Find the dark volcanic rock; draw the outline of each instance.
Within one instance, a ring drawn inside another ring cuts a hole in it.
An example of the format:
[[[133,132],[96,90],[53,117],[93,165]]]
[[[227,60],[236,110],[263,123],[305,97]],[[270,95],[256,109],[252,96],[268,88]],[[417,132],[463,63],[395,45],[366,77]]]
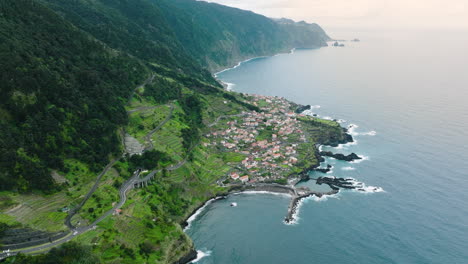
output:
[[[332,157],[338,160],[341,160],[350,162],[350,161],[362,159],[361,157],[354,153],[352,153],[348,155],[340,154],[342,153],[337,153],[335,154],[329,151],[321,151],[320,154],[321,156],[325,156]]]
[[[320,172],[324,173],[327,173],[331,171],[332,167],[332,166],[328,164],[327,167],[328,168],[317,168],[314,170]]]
[[[338,190],[339,188],[350,189],[356,189],[356,187],[354,184],[352,179],[336,178],[324,177],[321,177],[317,178],[316,182],[318,185],[325,184],[329,185],[333,190]]]
[[[172,264],[185,264],[189,263],[197,258],[197,251],[195,249],[191,249],[191,251],[186,255],[177,261]]]
[[[301,105],[294,111],[299,114],[305,111],[305,110],[309,110],[312,108],[310,107],[312,106],[308,105],[303,106]]]

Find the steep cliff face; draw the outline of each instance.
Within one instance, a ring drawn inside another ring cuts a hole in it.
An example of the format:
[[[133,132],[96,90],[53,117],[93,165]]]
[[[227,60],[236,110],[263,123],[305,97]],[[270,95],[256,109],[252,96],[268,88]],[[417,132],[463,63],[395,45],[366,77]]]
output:
[[[183,0],[151,0],[161,8],[162,12],[173,29],[178,39],[189,53],[201,64],[210,70],[215,71],[233,65],[239,61],[250,57],[270,55],[280,52],[288,51],[293,48],[314,48],[326,45],[326,41],[329,39],[325,32],[316,24],[310,24],[303,22],[296,23],[288,19],[274,20],[252,12],[201,1]]]

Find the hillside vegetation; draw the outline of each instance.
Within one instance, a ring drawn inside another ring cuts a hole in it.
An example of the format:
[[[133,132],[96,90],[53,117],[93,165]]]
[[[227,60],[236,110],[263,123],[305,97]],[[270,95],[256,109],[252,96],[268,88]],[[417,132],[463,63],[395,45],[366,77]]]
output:
[[[207,140],[203,136],[220,117],[260,110],[241,95],[225,91],[211,73],[248,57],[272,54],[296,47],[321,47],[328,37],[318,25],[286,20],[274,20],[247,11],[191,0],[1,0],[0,5],[0,135],[0,239],[0,246],[34,244],[36,238],[30,234],[73,234],[70,224],[79,228],[91,225],[107,212],[112,212],[90,230],[74,238],[72,242],[44,256],[9,258],[14,263],[83,263],[173,263],[193,250],[192,243],[180,226],[188,216],[208,198],[227,191],[216,183],[231,170],[239,156],[230,156],[219,149],[205,147]],[[118,211],[112,211],[121,198],[122,186],[132,178],[136,169],[143,169],[142,179],[153,171],[154,177],[140,185],[145,187],[126,192],[128,198]],[[144,154],[131,156],[124,141],[129,138],[145,149]],[[15,241],[15,229],[23,232],[24,241]],[[65,225],[68,216],[72,219]]]

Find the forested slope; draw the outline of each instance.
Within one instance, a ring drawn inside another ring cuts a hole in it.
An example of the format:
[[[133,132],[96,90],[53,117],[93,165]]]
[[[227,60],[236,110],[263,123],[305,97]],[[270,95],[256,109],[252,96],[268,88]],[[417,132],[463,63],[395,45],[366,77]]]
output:
[[[138,61],[121,52],[107,48],[101,43],[75,27],[47,8],[35,1],[27,0],[3,0],[0,4],[0,122],[0,190],[16,188],[23,191],[34,189],[49,190],[53,186],[49,168],[61,169],[65,158],[69,157],[81,160],[97,170],[107,163],[110,153],[118,154],[120,146],[116,129],[128,122],[124,106],[132,89],[149,76],[149,71]]]
[[[288,51],[294,48],[314,48],[325,46],[329,38],[323,30],[316,24],[298,23],[288,20],[277,21],[252,12],[203,1],[181,0],[150,0],[158,5],[180,41],[189,53],[201,64],[213,71],[219,70],[251,57],[267,55]]]
[[[209,142],[203,135],[224,116],[241,117],[245,111],[261,111],[241,94],[224,91],[211,73],[247,58],[271,54],[297,47],[311,48],[323,46],[328,37],[318,25],[286,20],[274,20],[247,11],[191,0],[1,0],[0,8],[0,239],[6,229],[28,229],[31,234],[37,231],[74,233],[74,229],[63,222],[71,215],[70,223],[79,227],[90,226],[104,214],[111,212],[101,223],[73,239],[79,244],[70,244],[45,256],[34,258],[18,256],[19,263],[51,263],[51,259],[60,262],[69,255],[71,260],[107,263],[171,263],[193,252],[193,245],[180,226],[188,216],[208,199],[226,190],[217,183],[231,168],[239,156],[232,157],[215,148],[208,148]],[[112,210],[122,197],[122,189],[138,168],[155,171],[153,182],[143,189],[127,189],[128,200],[123,202],[121,214]],[[123,155],[123,133],[142,145],[146,151],[141,155]],[[73,253],[74,247],[88,253],[92,250],[97,256],[83,257]],[[24,237],[28,244],[36,238]],[[94,245],[91,249],[79,245]]]

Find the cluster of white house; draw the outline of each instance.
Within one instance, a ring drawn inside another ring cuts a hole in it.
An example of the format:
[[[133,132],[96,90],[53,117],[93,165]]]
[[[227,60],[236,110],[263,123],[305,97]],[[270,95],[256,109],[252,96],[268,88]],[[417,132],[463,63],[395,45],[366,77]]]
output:
[[[296,118],[297,114],[291,111],[292,106],[286,99],[279,97],[262,96],[252,95],[252,103],[260,107],[261,111],[260,113],[253,111],[244,113],[243,117],[231,120],[225,123],[224,129],[212,132],[206,135],[209,138],[214,139],[205,145],[215,145],[224,147],[226,151],[230,151],[240,153],[246,156],[234,171],[230,172],[230,178],[234,180],[239,180],[243,182],[251,182],[268,180],[282,178],[298,160],[297,148],[299,143],[307,141],[301,127],[300,123]],[[269,130],[265,137],[261,130]],[[297,142],[292,142],[293,137]]]

